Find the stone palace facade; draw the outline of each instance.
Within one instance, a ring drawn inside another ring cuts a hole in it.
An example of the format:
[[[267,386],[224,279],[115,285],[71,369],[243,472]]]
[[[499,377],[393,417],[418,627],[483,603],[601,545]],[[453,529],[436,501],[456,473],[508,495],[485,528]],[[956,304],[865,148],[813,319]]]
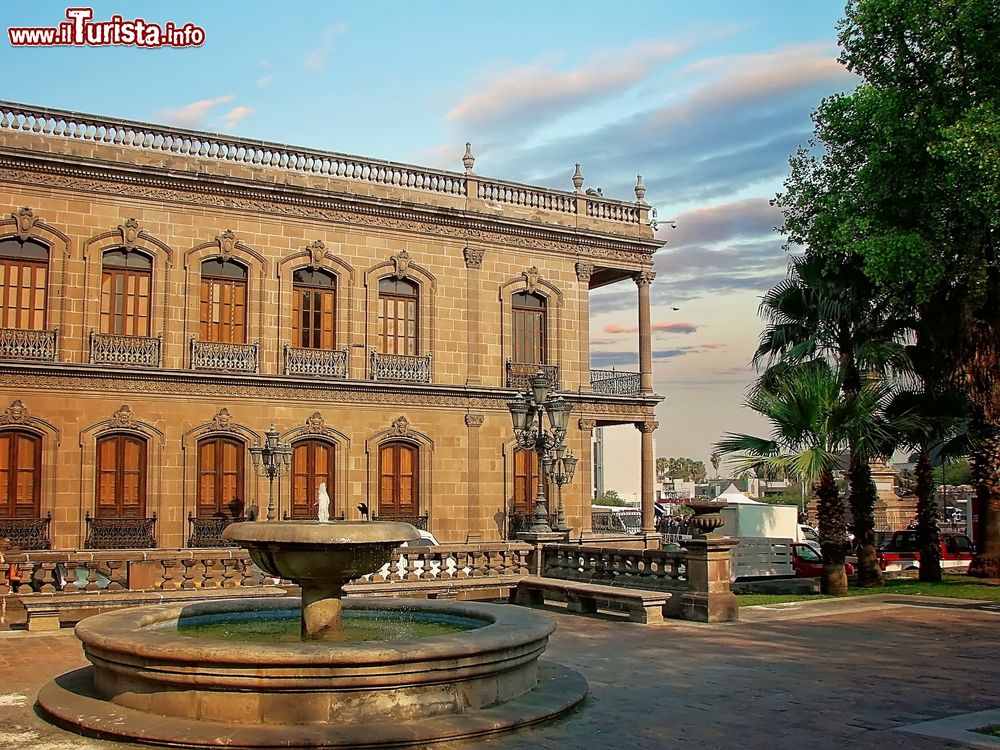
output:
[[[374,518],[403,518],[429,529],[442,541],[497,540],[513,535],[531,509],[538,461],[516,449],[506,403],[541,367],[574,406],[566,443],[581,460],[575,481],[562,489],[567,520],[576,531],[590,529],[591,433],[598,425],[633,424],[642,432],[645,527],[652,528],[653,420],[649,303],[654,238],[640,179],[634,203],[585,194],[578,170],[571,193],[479,177],[469,148],[461,172],[449,172],[81,114],[0,103],[0,534],[23,548],[212,547],[229,521],[256,514],[268,504],[268,482],[256,475],[249,450],[272,424],[292,450],[289,472],[275,483],[279,517],[315,517],[318,486],[327,483],[334,517],[358,518],[364,503]],[[640,373],[596,371],[589,368],[589,296],[592,289],[616,283],[630,287],[639,310]]]

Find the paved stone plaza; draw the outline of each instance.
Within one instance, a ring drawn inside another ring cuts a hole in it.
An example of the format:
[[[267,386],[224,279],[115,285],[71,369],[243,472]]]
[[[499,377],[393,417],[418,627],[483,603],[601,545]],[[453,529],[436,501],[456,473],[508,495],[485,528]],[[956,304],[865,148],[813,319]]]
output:
[[[584,673],[592,691],[581,709],[554,723],[486,740],[449,745],[464,748],[645,748],[668,747],[802,749],[835,748],[915,748],[1000,747],[1000,741],[972,734],[960,741],[900,730],[918,724],[993,709],[989,723],[1000,723],[1000,666],[1000,606],[941,600],[883,597],[745,609],[742,622],[723,625],[702,625],[674,622],[648,627],[601,617],[584,617],[550,609],[560,628],[550,642],[548,656]],[[31,706],[37,689],[52,676],[85,664],[71,630],[54,634],[0,633],[0,748],[16,750],[93,750],[127,746],[79,738],[47,725],[33,714]],[[918,728],[932,733],[948,722]]]

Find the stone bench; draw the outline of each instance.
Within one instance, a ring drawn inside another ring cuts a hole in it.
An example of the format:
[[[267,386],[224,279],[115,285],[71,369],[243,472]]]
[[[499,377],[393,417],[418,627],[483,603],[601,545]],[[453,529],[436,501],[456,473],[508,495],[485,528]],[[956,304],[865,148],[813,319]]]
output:
[[[193,601],[239,599],[253,597],[277,597],[287,595],[284,589],[270,586],[228,588],[136,591],[124,590],[112,592],[102,591],[67,593],[29,593],[17,595],[27,614],[26,628],[30,631],[58,630],[63,622],[73,624],[87,617],[107,611],[128,607]]]
[[[615,587],[560,579],[529,576],[521,579],[511,593],[509,602],[522,605],[543,604],[547,595],[558,596],[566,602],[570,611],[585,613],[596,613],[599,606],[616,605],[625,608],[631,621],[646,624],[664,622],[664,608],[673,594],[666,592],[661,592]]]

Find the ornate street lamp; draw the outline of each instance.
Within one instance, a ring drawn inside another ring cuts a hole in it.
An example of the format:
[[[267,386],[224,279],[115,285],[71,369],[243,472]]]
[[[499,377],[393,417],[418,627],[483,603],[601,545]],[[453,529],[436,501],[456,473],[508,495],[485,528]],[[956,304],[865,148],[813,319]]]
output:
[[[558,491],[558,506],[555,531],[568,531],[565,516],[562,498],[562,486],[572,482],[578,460],[566,446],[559,446],[553,451],[554,457],[547,457],[543,465],[544,470],[550,481],[557,485]]]
[[[269,484],[269,495],[266,521],[273,521],[277,519],[274,494],[274,480],[289,470],[292,451],[290,444],[283,444],[279,442],[279,434],[273,424],[265,433],[264,446],[253,446],[249,448],[255,473],[260,476],[268,478]]]
[[[559,513],[562,513],[561,486],[571,481],[577,460],[571,454],[567,456],[564,442],[572,406],[553,391],[551,380],[542,370],[530,379],[530,388],[522,393],[518,393],[508,406],[518,447],[536,452],[539,467],[537,492],[530,533],[550,533],[547,501],[545,497],[545,478],[550,476],[560,489]],[[548,414],[550,430],[545,429],[543,415]],[[565,526],[565,520],[563,515],[556,525]]]

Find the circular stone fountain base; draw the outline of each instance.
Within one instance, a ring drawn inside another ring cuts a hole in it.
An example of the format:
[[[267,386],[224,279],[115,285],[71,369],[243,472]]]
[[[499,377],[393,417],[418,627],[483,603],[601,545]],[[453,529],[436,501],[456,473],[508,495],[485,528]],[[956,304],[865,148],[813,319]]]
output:
[[[90,736],[185,747],[371,747],[416,744],[482,735],[540,722],[566,712],[582,700],[588,689],[581,675],[556,664],[538,660],[554,627],[549,619],[529,610],[500,605],[406,600],[345,600],[344,609],[465,618],[483,623],[481,627],[450,635],[403,641],[343,643],[234,643],[188,638],[169,626],[180,618],[297,608],[298,599],[252,599],[237,601],[144,607],[101,615],[82,621],[76,630],[94,666],[59,677],[43,687],[38,696],[39,710],[55,723]]]

